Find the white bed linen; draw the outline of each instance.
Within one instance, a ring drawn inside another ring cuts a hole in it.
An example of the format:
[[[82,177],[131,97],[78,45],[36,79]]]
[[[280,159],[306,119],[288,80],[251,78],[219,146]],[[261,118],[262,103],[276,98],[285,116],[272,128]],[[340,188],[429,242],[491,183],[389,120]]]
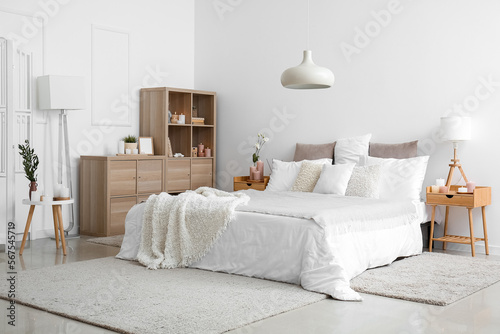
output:
[[[303,285],[305,289],[328,294],[337,299],[346,300],[361,300],[360,296],[349,287],[349,281],[366,269],[390,263],[400,256],[407,256],[421,253],[422,241],[419,223],[423,217],[417,218],[413,223],[387,227],[366,231],[361,230],[348,233],[332,233],[322,228],[312,220],[308,219],[250,212],[237,212],[226,231],[202,260],[191,265],[191,267],[269,279]],[[126,219],[126,234],[118,258],[132,260],[136,260],[140,239],[144,206],[140,204],[130,210]]]

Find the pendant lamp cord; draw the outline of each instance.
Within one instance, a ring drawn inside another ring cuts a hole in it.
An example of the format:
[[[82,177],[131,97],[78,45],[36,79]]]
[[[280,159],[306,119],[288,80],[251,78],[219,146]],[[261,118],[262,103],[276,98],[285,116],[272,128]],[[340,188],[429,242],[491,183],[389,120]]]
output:
[[[309,45],[309,37],[310,21],[309,22],[310,11],[309,0],[307,0],[307,50],[310,50]]]

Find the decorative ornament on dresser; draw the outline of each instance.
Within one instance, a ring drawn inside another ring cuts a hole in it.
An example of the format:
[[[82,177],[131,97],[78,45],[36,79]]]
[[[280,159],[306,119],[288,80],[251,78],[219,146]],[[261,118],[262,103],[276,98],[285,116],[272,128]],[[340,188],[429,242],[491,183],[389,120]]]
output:
[[[261,149],[262,149],[266,142],[268,142],[269,138],[264,136],[262,133],[258,133],[257,141],[255,144],[255,152],[252,157],[253,164],[250,168],[249,180],[260,181],[264,181],[264,163],[259,160],[260,154]]]
[[[37,175],[36,173],[39,162],[38,156],[35,153],[33,148],[30,148],[29,140],[25,140],[25,145],[18,145],[20,152],[19,152],[23,159],[23,163],[24,169],[26,175],[25,176],[30,182],[29,197],[31,201],[31,193],[37,191]]]
[[[125,153],[128,154],[132,154],[133,151],[137,149],[137,138],[131,134],[123,139],[125,143]]]

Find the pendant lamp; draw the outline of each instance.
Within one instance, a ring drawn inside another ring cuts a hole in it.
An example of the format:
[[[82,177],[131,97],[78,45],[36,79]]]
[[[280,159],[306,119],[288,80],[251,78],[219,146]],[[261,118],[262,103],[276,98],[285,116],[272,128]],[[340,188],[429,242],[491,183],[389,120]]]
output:
[[[296,89],[317,89],[328,88],[332,86],[334,82],[334,75],[330,69],[316,65],[312,59],[312,50],[304,50],[302,63],[297,66],[289,68],[282,73],[281,78],[281,83],[285,88]],[[308,0],[307,17],[307,42],[309,45],[309,0]]]

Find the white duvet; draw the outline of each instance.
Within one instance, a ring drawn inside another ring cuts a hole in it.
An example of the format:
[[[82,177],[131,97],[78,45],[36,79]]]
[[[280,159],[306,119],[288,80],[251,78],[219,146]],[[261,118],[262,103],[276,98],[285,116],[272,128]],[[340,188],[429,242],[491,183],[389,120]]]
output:
[[[408,201],[400,202],[377,200],[364,198],[308,193],[287,192],[283,193],[246,191],[251,198],[249,205],[238,207],[235,217],[205,257],[190,267],[269,279],[297,284],[308,290],[327,294],[339,300],[361,300],[361,296],[349,287],[349,281],[367,269],[391,263],[398,257],[419,254],[422,250],[422,240],[420,226],[422,219],[415,205]],[[126,231],[121,250],[117,257],[123,259],[136,260],[140,242],[144,204],[139,204],[132,208],[126,217]]]

